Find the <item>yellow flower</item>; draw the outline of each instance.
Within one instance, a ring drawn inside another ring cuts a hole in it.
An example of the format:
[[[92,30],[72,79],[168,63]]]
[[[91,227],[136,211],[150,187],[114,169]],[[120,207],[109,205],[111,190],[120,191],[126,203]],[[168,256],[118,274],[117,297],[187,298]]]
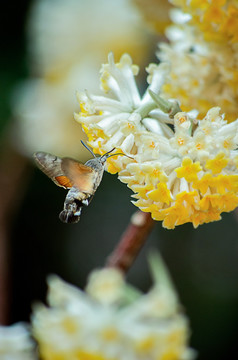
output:
[[[238,6],[236,0],[206,0],[200,1],[194,0],[189,2],[189,3],[185,0],[171,0],[171,4],[177,5],[185,12],[191,15],[191,23],[199,27],[204,34],[205,38],[209,40],[223,41],[227,41],[232,40],[233,37],[236,36],[234,32],[232,33],[237,27],[237,16]]]
[[[197,173],[201,171],[202,169],[199,162],[197,162],[193,163],[191,159],[187,157],[185,157],[182,162],[182,166],[176,169],[178,179],[184,177],[186,181],[191,182],[195,181],[199,178],[198,177]]]
[[[156,256],[152,256],[150,263],[154,280],[154,287],[146,294],[140,294],[137,290],[126,284],[118,270],[110,268],[94,271],[90,278],[85,292],[67,284],[55,276],[49,279],[49,308],[39,304],[35,307],[32,321],[33,327],[33,333],[38,343],[41,359],[46,360],[121,360],[125,359],[136,360],[159,360],[170,359],[172,355],[179,359],[193,360],[195,351],[188,347],[188,322],[181,310],[176,293],[161,259]],[[109,297],[106,301],[105,290]]]
[[[169,204],[171,201],[172,200],[170,192],[168,188],[167,187],[166,183],[162,183],[162,182],[157,184],[157,189],[152,191],[148,192],[148,198],[154,200],[152,201],[159,202]]]
[[[207,160],[206,164],[206,168],[211,170],[213,174],[217,174],[221,173],[222,169],[226,167],[229,161],[229,159],[225,157],[225,154],[221,152],[222,153],[217,154],[215,158]]]
[[[115,64],[112,54],[109,54],[109,63],[102,67],[102,76],[104,80],[106,71],[109,97],[92,95],[86,92],[78,94],[79,103],[83,105],[83,113],[75,114],[75,118],[86,127],[90,145],[96,153],[103,153],[109,151],[114,147],[130,157],[118,156],[109,162],[108,171],[117,172],[121,181],[127,184],[129,188],[133,190],[135,199],[133,203],[143,211],[150,212],[155,220],[163,220],[163,227],[171,228],[191,221],[195,227],[201,224],[220,219],[220,214],[224,211],[231,211],[237,206],[238,202],[237,146],[238,142],[238,120],[228,124],[218,107],[210,109],[202,120],[197,119],[197,111],[185,112],[178,111],[174,116],[171,111],[176,107],[176,101],[166,101],[158,95],[168,79],[169,67],[164,63],[157,66],[154,64],[147,67],[149,86],[142,98],[139,93],[135,81],[135,68],[129,55],[123,55],[119,63]],[[84,114],[87,108],[89,113]]]

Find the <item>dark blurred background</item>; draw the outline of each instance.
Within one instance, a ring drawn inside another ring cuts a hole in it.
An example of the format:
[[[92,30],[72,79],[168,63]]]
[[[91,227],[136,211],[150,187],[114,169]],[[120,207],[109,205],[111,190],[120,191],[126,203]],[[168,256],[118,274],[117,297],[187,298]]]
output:
[[[76,225],[66,225],[59,222],[58,215],[62,208],[65,195],[65,191],[57,187],[28,160],[17,154],[9,143],[9,134],[13,125],[10,100],[13,89],[21,79],[27,78],[29,72],[26,52],[25,25],[29,7],[31,2],[26,0],[12,4],[3,3],[1,14],[1,36],[0,99],[1,160],[1,202],[2,250],[0,258],[8,272],[7,287],[1,289],[1,298],[7,296],[6,317],[6,322],[29,321],[32,303],[37,300],[44,301],[46,292],[46,276],[54,272],[67,281],[83,288],[89,272],[96,267],[102,266],[128,224],[131,215],[136,209],[130,202],[131,191],[114,176],[105,173],[103,180],[90,206],[84,211],[80,222]],[[199,354],[198,358],[202,360],[214,359],[221,360],[238,358],[237,340],[238,328],[238,219],[234,213],[224,214],[221,221],[203,225],[196,230],[189,224],[180,226],[174,230],[163,229],[160,222],[156,224],[146,244],[128,275],[128,281],[145,291],[151,287],[151,281],[146,258],[149,248],[159,249],[169,269],[191,324],[192,333],[191,346],[198,350]],[[23,164],[22,170],[18,169],[19,164]]]

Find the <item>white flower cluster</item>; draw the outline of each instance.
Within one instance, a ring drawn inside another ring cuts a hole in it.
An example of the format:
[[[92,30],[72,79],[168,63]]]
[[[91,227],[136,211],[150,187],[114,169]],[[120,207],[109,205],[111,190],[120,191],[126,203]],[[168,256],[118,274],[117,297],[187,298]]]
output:
[[[75,117],[82,125],[88,137],[90,145],[96,153],[102,154],[115,147],[129,157],[123,156],[111,158],[107,161],[109,173],[118,173],[118,178],[134,191],[136,200],[135,204],[143,211],[150,212],[154,220],[164,220],[163,226],[170,228],[189,222],[193,223],[194,227],[210,221],[220,220],[220,214],[224,211],[232,211],[238,204],[237,188],[238,180],[237,170],[238,164],[238,120],[228,124],[218,107],[211,108],[203,119],[198,119],[198,111],[182,112],[175,100],[165,100],[163,96],[163,87],[168,79],[169,66],[166,62],[159,65],[150,64],[147,69],[149,86],[141,98],[135,80],[135,76],[138,72],[138,67],[132,64],[131,58],[126,53],[122,56],[119,63],[114,63],[113,55],[109,53],[108,64],[102,65],[101,76],[101,86],[106,96],[93,95],[86,92],[77,94],[81,110]]]
[[[39,305],[35,308],[33,319],[33,333],[39,344],[40,354],[44,360],[54,359],[58,357],[63,360],[70,359],[91,359],[110,360],[114,359],[129,360],[159,360],[170,359],[190,360],[194,358],[194,352],[187,347],[188,335],[188,327],[187,320],[181,311],[176,294],[169,280],[165,268],[160,264],[155,285],[148,294],[142,295],[125,283],[120,272],[114,269],[106,269],[94,271],[90,277],[87,288],[88,294],[83,292],[55,277],[49,278],[49,292],[48,299],[50,307]]]
[[[19,323],[9,326],[0,326],[0,360],[37,360],[36,353],[34,347],[35,347],[34,343],[30,336],[29,331],[26,325]]]

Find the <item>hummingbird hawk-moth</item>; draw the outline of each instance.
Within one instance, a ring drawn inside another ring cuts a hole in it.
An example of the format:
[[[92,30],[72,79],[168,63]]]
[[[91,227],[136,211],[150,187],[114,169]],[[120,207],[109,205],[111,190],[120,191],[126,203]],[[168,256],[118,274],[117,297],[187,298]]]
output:
[[[81,211],[84,206],[88,206],[92,199],[95,192],[100,184],[102,179],[107,158],[117,155],[127,155],[120,153],[110,155],[110,153],[116,149],[114,148],[103,155],[97,158],[94,153],[81,141],[84,146],[90,151],[94,158],[89,160],[84,164],[70,158],[62,158],[43,152],[36,152],[33,156],[39,168],[57,185],[66,189],[69,189],[64,202],[64,208],[59,215],[60,220],[65,223],[77,223],[80,219]]]

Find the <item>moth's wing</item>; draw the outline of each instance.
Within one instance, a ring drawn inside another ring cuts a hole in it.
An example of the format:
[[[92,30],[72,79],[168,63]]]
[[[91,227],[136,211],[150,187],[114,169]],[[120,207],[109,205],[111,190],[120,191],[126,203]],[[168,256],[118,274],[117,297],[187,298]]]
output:
[[[33,156],[34,159],[38,167],[58,186],[65,187],[63,188],[68,189],[72,187],[73,185],[70,179],[64,173],[64,172],[62,168],[62,161],[63,159],[54,155],[42,152],[36,152]]]
[[[96,173],[96,171],[90,167],[74,160],[69,158],[63,158],[62,161],[62,168],[64,173],[70,180],[73,186],[80,190],[81,192],[91,194],[91,195],[95,192],[94,185]]]

